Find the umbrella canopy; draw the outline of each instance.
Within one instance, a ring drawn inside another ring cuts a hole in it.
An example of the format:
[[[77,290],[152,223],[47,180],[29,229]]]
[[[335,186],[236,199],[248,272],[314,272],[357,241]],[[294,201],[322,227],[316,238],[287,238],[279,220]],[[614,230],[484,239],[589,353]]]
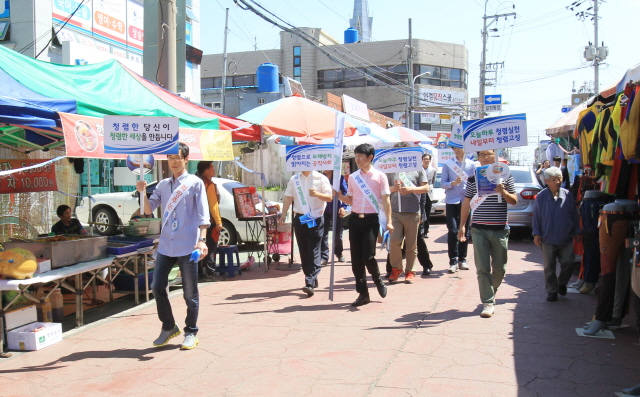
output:
[[[587,108],[587,103],[591,100],[588,100],[577,106],[569,112],[564,115],[557,120],[554,124],[545,130],[546,135],[551,136],[566,136],[572,132],[575,128],[576,123],[580,113]]]
[[[383,142],[420,142],[432,144],[433,140],[429,137],[418,131],[417,131],[403,127],[394,127],[387,129],[375,126],[375,127],[371,129],[370,136],[379,139]]]
[[[301,137],[311,137],[317,139],[333,138],[335,134],[335,127],[337,110],[305,98],[297,97],[287,97],[255,108],[238,116],[239,119],[261,126],[268,134]],[[357,128],[350,120],[345,122],[345,137],[354,135]]]

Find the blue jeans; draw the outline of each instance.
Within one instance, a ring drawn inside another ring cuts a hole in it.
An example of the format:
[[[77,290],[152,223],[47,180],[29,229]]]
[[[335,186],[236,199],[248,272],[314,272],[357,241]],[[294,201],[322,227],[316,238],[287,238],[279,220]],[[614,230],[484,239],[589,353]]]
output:
[[[157,253],[156,262],[153,274],[152,289],[156,302],[158,316],[162,324],[162,329],[168,331],[174,328],[175,322],[167,292],[169,272],[178,263],[181,272],[183,293],[187,308],[187,313],[184,331],[185,335],[195,335],[198,331],[197,322],[199,307],[198,278],[198,262],[190,261],[190,255],[175,257],[170,257]]]

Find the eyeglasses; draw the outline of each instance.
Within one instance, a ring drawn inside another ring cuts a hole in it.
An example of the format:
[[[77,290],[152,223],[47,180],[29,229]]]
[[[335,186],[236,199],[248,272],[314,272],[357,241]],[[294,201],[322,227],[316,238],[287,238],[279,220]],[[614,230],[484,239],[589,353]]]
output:
[[[494,156],[494,153],[479,153],[478,155],[479,159],[481,157],[489,157]]]

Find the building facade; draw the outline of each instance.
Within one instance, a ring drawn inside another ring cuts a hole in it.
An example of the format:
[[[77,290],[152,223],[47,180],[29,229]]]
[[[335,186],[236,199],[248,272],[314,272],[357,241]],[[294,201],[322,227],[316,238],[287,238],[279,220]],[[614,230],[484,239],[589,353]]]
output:
[[[280,49],[272,50],[228,53],[228,73],[226,81],[226,98],[241,96],[249,98],[243,93],[256,93],[256,70],[259,65],[266,62],[278,65],[281,79],[285,76],[301,82],[307,97],[322,101],[326,93],[338,95],[345,94],[367,104],[370,109],[395,118],[403,117],[407,107],[408,82],[406,40],[396,40],[342,44],[320,29],[312,28],[298,28],[306,35],[313,38],[313,42],[330,53],[347,55],[335,56],[345,63],[362,71],[366,68],[376,71],[375,76],[385,82],[398,88],[401,92],[368,80],[361,74],[331,59],[315,46],[289,32],[280,32]],[[430,113],[415,113],[413,128],[428,131],[450,131],[450,124],[457,119],[451,116],[451,106],[466,104],[468,100],[467,90],[468,54],[465,45],[414,39],[412,45],[413,77],[429,71],[431,76],[415,78],[415,93],[422,99],[413,105],[426,108]],[[223,54],[203,55],[201,80],[203,104],[220,111],[223,64]],[[259,101],[265,102],[266,98],[257,95],[249,99],[257,106]]]

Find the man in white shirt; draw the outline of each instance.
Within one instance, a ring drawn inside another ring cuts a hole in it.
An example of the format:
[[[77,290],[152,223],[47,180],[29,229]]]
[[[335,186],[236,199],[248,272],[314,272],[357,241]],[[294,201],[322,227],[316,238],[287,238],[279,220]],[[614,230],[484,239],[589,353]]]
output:
[[[332,191],[329,181],[326,176],[316,171],[303,171],[292,176],[288,183],[285,193],[280,223],[284,223],[290,206],[293,201],[293,209],[294,213],[293,225],[300,255],[302,268],[305,275],[305,286],[301,289],[310,297],[314,295],[314,290],[318,285],[317,278],[321,268],[321,244],[324,228],[324,219],[323,215],[326,203],[332,201]]]
[[[430,215],[433,202],[433,190],[437,175],[437,168],[431,166],[431,162],[432,158],[431,154],[425,153],[422,158],[423,167],[425,171],[429,188],[425,202],[424,210],[426,217],[426,221],[423,222],[423,229],[422,231],[424,238],[428,238]]]

